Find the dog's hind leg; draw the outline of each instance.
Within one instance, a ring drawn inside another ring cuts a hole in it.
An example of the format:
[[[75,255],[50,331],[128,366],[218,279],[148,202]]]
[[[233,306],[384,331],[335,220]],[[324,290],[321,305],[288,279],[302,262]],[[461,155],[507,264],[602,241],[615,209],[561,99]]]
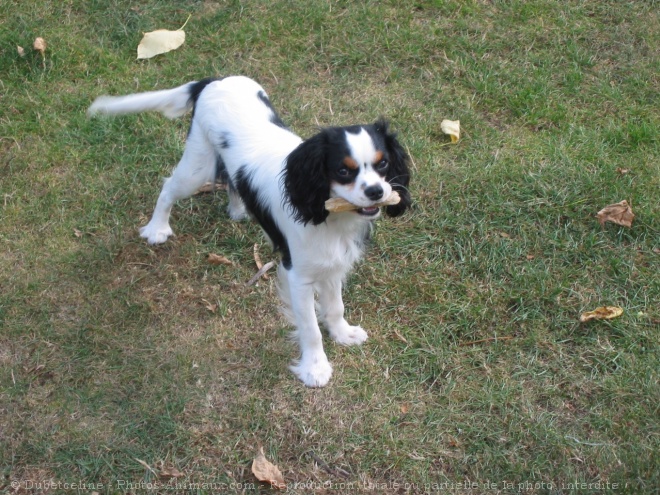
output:
[[[160,244],[166,241],[173,233],[169,223],[169,219],[172,207],[176,201],[190,197],[202,186],[215,178],[216,156],[214,149],[203,136],[201,132],[196,132],[193,124],[182,158],[170,177],[165,180],[151,219],[148,224],[140,229],[140,235],[147,240],[149,244]]]
[[[233,184],[229,183],[227,191],[229,200],[228,207],[228,213],[230,217],[233,221],[241,221],[247,219],[249,216],[245,205],[243,201],[238,192],[234,187]]]

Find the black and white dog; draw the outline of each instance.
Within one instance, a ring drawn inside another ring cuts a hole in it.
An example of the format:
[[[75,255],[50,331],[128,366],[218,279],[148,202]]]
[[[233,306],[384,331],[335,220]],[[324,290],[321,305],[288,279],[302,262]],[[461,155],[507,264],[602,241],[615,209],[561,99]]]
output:
[[[188,83],[177,88],[116,97],[98,97],[88,110],[89,114],[122,114],[156,110],[173,119],[193,109],[193,117],[183,156],[170,178],[166,179],[151,219],[139,232],[151,244],[164,243],[173,233],[168,220],[175,201],[189,197],[218,174],[228,183],[230,216],[233,220],[254,217],[282,257],[278,268],[280,295],[295,328],[302,356],[290,368],[306,386],[321,387],[327,384],[332,374],[332,368],[325,354],[315,308],[315,294],[318,298],[319,317],[334,340],[341,345],[362,344],[368,335],[360,326],[351,326],[344,318],[342,283],[353,265],[360,259],[373,222],[381,213],[376,204],[397,190],[402,200],[397,204],[385,207],[386,215],[399,216],[410,206],[408,157],[384,120],[368,125],[328,128],[304,141],[285,126],[274,110],[263,87],[247,77],[236,76]],[[333,197],[341,197],[360,209],[332,214],[325,209],[324,202]]]

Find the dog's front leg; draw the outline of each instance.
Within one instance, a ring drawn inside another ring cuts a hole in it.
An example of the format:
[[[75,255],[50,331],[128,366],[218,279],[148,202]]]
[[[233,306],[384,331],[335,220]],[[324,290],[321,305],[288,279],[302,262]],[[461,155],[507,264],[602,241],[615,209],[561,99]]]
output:
[[[358,345],[363,343],[367,338],[367,332],[359,326],[352,326],[344,319],[344,306],[342,298],[342,283],[341,279],[327,279],[318,284],[320,315],[332,339],[339,344],[344,345]]]
[[[291,371],[306,385],[310,387],[324,387],[328,382],[332,374],[332,368],[323,349],[322,336],[318,323],[315,311],[314,296],[314,287],[311,281],[303,280],[292,269],[288,269],[286,273],[290,295],[290,302],[296,324],[295,336],[300,346],[301,356],[297,362],[290,366]]]

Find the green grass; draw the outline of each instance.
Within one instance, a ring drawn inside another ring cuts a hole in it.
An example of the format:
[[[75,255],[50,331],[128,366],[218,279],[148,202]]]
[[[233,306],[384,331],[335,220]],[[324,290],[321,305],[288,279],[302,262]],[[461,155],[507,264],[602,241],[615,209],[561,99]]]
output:
[[[148,484],[169,482],[156,474],[175,466],[192,493],[233,490],[230,483],[240,483],[246,494],[267,491],[251,474],[250,465],[258,445],[282,471],[292,493],[518,493],[605,493],[657,493],[660,482],[658,387],[660,311],[660,172],[658,94],[660,26],[654,2],[588,1],[481,1],[351,2],[336,1],[246,2],[19,2],[3,0],[0,33],[0,491],[30,492],[28,483],[103,483],[98,493],[145,492]],[[172,223],[177,236],[162,247],[148,247],[136,232],[148,220],[163,178],[180,158],[189,121],[147,115],[88,120],[84,112],[95,96],[171,87],[214,74],[245,74],[260,81],[291,128],[307,138],[318,126],[354,124],[388,116],[413,158],[413,211],[400,219],[379,221],[368,256],[349,280],[344,296],[350,318],[371,332],[361,349],[325,345],[336,372],[325,390],[305,389],[286,368],[297,352],[279,315],[273,278],[245,287],[255,270],[252,249],[256,241],[265,262],[271,255],[257,226],[228,222],[224,194],[196,196],[176,206]],[[142,31],[179,28],[191,14],[182,48],[147,61],[134,60]],[[595,215],[605,204],[629,200],[637,216],[631,229],[598,223]],[[609,322],[578,323],[580,313],[604,305],[623,306],[624,316]],[[461,120],[462,138],[455,146],[439,130],[441,119]],[[210,252],[228,256],[234,266],[211,266],[205,259]],[[37,35],[49,43],[44,59],[30,48]],[[58,485],[46,492],[72,492]]]

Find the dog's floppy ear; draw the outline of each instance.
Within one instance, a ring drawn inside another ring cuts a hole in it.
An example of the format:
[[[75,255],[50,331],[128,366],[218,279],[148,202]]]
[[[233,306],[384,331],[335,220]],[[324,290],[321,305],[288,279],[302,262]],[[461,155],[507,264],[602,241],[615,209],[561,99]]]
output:
[[[324,222],[329,213],[325,208],[325,202],[330,196],[330,185],[327,175],[327,160],[328,140],[327,131],[323,131],[300,144],[288,157],[283,177],[283,183],[294,219],[304,224],[311,222],[314,226]]]
[[[387,215],[393,217],[401,215],[405,210],[411,206],[411,198],[408,190],[408,186],[410,179],[410,172],[408,164],[409,158],[406,152],[396,138],[396,133],[389,132],[389,125],[387,121],[381,119],[375,122],[374,126],[376,131],[383,136],[389,156],[389,160],[390,164],[386,176],[386,180],[392,185],[392,189],[400,194],[401,201],[395,205],[387,206],[385,209]]]

